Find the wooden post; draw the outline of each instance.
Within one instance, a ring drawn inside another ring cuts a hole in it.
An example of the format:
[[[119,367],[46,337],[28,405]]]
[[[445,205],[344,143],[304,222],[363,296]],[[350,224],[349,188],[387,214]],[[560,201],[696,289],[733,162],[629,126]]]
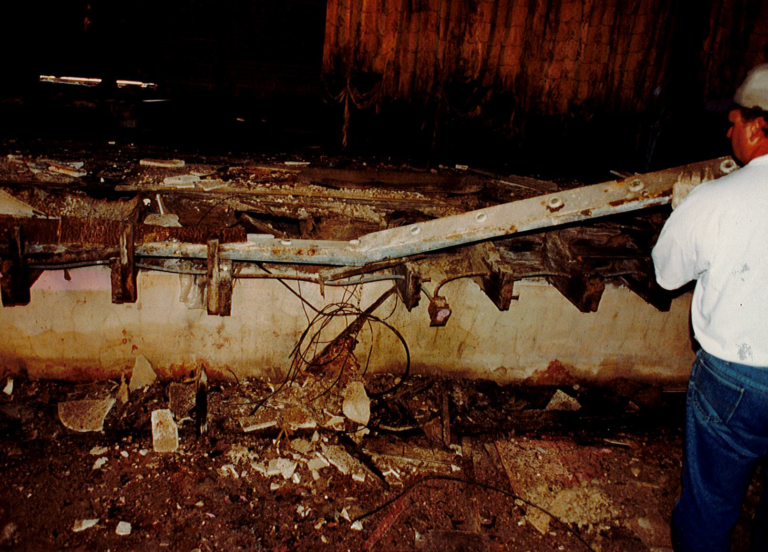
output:
[[[24,256],[24,241],[21,225],[15,225],[12,229],[8,241],[9,258],[0,262],[0,273],[2,277],[0,281],[0,292],[3,306],[27,305],[30,301],[30,289],[32,281]]]
[[[113,260],[111,264],[112,302],[117,304],[128,303],[135,303],[137,299],[136,272],[134,254],[134,230],[133,223],[129,222],[124,222],[121,227],[119,248],[120,254],[119,258]]]
[[[220,258],[220,248],[219,239],[208,240],[207,279],[207,292],[208,314],[212,315],[227,316],[231,315],[232,285],[232,261]]]

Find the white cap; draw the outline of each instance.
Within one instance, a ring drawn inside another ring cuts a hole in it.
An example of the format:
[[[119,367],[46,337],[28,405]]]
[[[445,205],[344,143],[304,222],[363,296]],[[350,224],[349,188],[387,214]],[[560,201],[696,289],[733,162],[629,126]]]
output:
[[[750,109],[758,109],[764,111],[768,111],[768,64],[764,64],[755,67],[750,71],[742,85],[735,93],[734,100],[740,106]]]

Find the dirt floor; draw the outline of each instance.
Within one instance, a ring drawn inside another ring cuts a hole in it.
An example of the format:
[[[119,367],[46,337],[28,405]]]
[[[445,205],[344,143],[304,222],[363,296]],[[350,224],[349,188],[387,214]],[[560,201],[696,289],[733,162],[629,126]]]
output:
[[[214,382],[206,391],[208,432],[197,438],[195,384],[160,380],[121,398],[119,382],[105,381],[86,384],[29,380],[19,376],[3,379],[0,407],[0,550],[196,551],[231,550],[268,551],[320,550],[521,551],[631,551],[669,550],[669,513],[679,491],[683,395],[623,381],[599,387],[501,387],[492,383],[410,377],[389,394],[375,396],[398,382],[391,376],[367,377],[364,388],[372,398],[367,428],[361,425],[352,409],[349,382],[339,382],[323,395],[328,383],[316,378],[277,389],[264,382]],[[64,403],[116,398],[99,431],[73,431]],[[174,452],[156,453],[151,420],[152,411],[169,409],[178,425],[179,445]],[[733,550],[746,550],[747,523],[759,489],[752,488]],[[356,404],[364,412],[367,401]]]

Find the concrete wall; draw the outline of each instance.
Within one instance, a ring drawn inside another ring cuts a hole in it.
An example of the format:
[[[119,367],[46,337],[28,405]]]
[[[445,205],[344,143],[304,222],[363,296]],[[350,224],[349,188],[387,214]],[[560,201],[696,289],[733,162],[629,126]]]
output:
[[[138,278],[139,300],[136,304],[112,305],[109,272],[105,267],[71,270],[71,281],[60,271],[45,272],[34,286],[30,305],[0,309],[0,370],[15,372],[26,370],[31,377],[76,379],[113,378],[130,371],[136,356],[142,353],[162,376],[179,378],[201,360],[221,376],[256,377],[280,378],[290,364],[289,355],[314,313],[276,280],[238,280],[234,288],[232,317],[209,316],[204,310],[190,309],[179,300],[180,284],[178,275],[142,272]],[[543,281],[523,281],[518,284],[519,300],[506,312],[499,312],[473,281],[459,279],[442,289],[454,312],[445,328],[430,328],[426,301],[409,313],[390,298],[376,313],[400,331],[409,345],[414,372],[484,378],[507,382],[539,375],[549,367],[566,368],[578,377],[597,379],[620,377],[678,385],[686,380],[693,355],[688,329],[690,293],[676,299],[669,313],[661,313],[623,287],[608,286],[597,313],[582,314],[553,288]],[[363,365],[373,342],[370,370],[402,371],[406,359],[400,341],[381,324],[362,330],[356,355]],[[302,283],[301,295],[318,309],[331,302],[348,301],[365,309],[392,284],[378,281],[352,293],[342,288],[327,288],[323,299],[316,284]],[[333,337],[346,323],[340,319],[323,333],[324,340]]]

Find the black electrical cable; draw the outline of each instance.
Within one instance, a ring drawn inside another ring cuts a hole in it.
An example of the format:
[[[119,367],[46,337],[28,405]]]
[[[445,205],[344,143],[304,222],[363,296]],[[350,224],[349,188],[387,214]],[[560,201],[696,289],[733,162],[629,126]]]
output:
[[[584,539],[580,534],[552,513],[540,506],[514,493],[492,485],[468,479],[458,477],[442,475],[431,475],[420,479],[412,483],[392,499],[388,500],[372,510],[359,516],[352,520],[352,523],[365,519],[383,510],[401,498],[407,495],[417,486],[430,481],[447,481],[463,483],[477,486],[484,489],[494,491],[520,501],[540,511],[549,516],[565,529],[572,534],[591,552],[597,552]]]
[[[329,304],[319,310],[304,299],[300,292],[300,283],[298,294],[283,282],[282,283],[302,300],[303,304],[309,305],[317,314],[311,319],[289,355],[293,360],[285,378],[275,390],[257,403],[250,415],[255,414],[266,402],[284,389],[288,383],[292,384],[300,372],[301,364],[317,367],[327,366],[337,360],[342,354],[346,354],[339,373],[333,383],[310,401],[314,401],[326,394],[338,384],[342,377],[351,353],[349,347],[341,348],[338,353],[326,359],[321,362],[317,360],[317,347],[325,342],[320,341],[320,336],[334,318],[341,316],[347,317],[351,316],[364,317],[364,322],[370,326],[371,322],[376,322],[380,323],[393,332],[403,345],[406,355],[406,366],[398,382],[386,391],[371,394],[371,397],[379,397],[392,393],[402,385],[410,373],[411,357],[407,343],[401,333],[385,320],[394,314],[397,304],[384,320],[347,302],[355,292],[355,288],[345,290],[341,302]],[[373,348],[373,343],[366,362],[365,372],[367,371]],[[313,347],[315,352],[312,358],[308,358],[307,353]],[[394,294],[390,288],[382,297]],[[359,330],[349,336],[356,340]],[[266,273],[271,274],[265,267],[259,265]],[[320,327],[310,333],[316,325]],[[327,343],[332,343],[337,337]]]

